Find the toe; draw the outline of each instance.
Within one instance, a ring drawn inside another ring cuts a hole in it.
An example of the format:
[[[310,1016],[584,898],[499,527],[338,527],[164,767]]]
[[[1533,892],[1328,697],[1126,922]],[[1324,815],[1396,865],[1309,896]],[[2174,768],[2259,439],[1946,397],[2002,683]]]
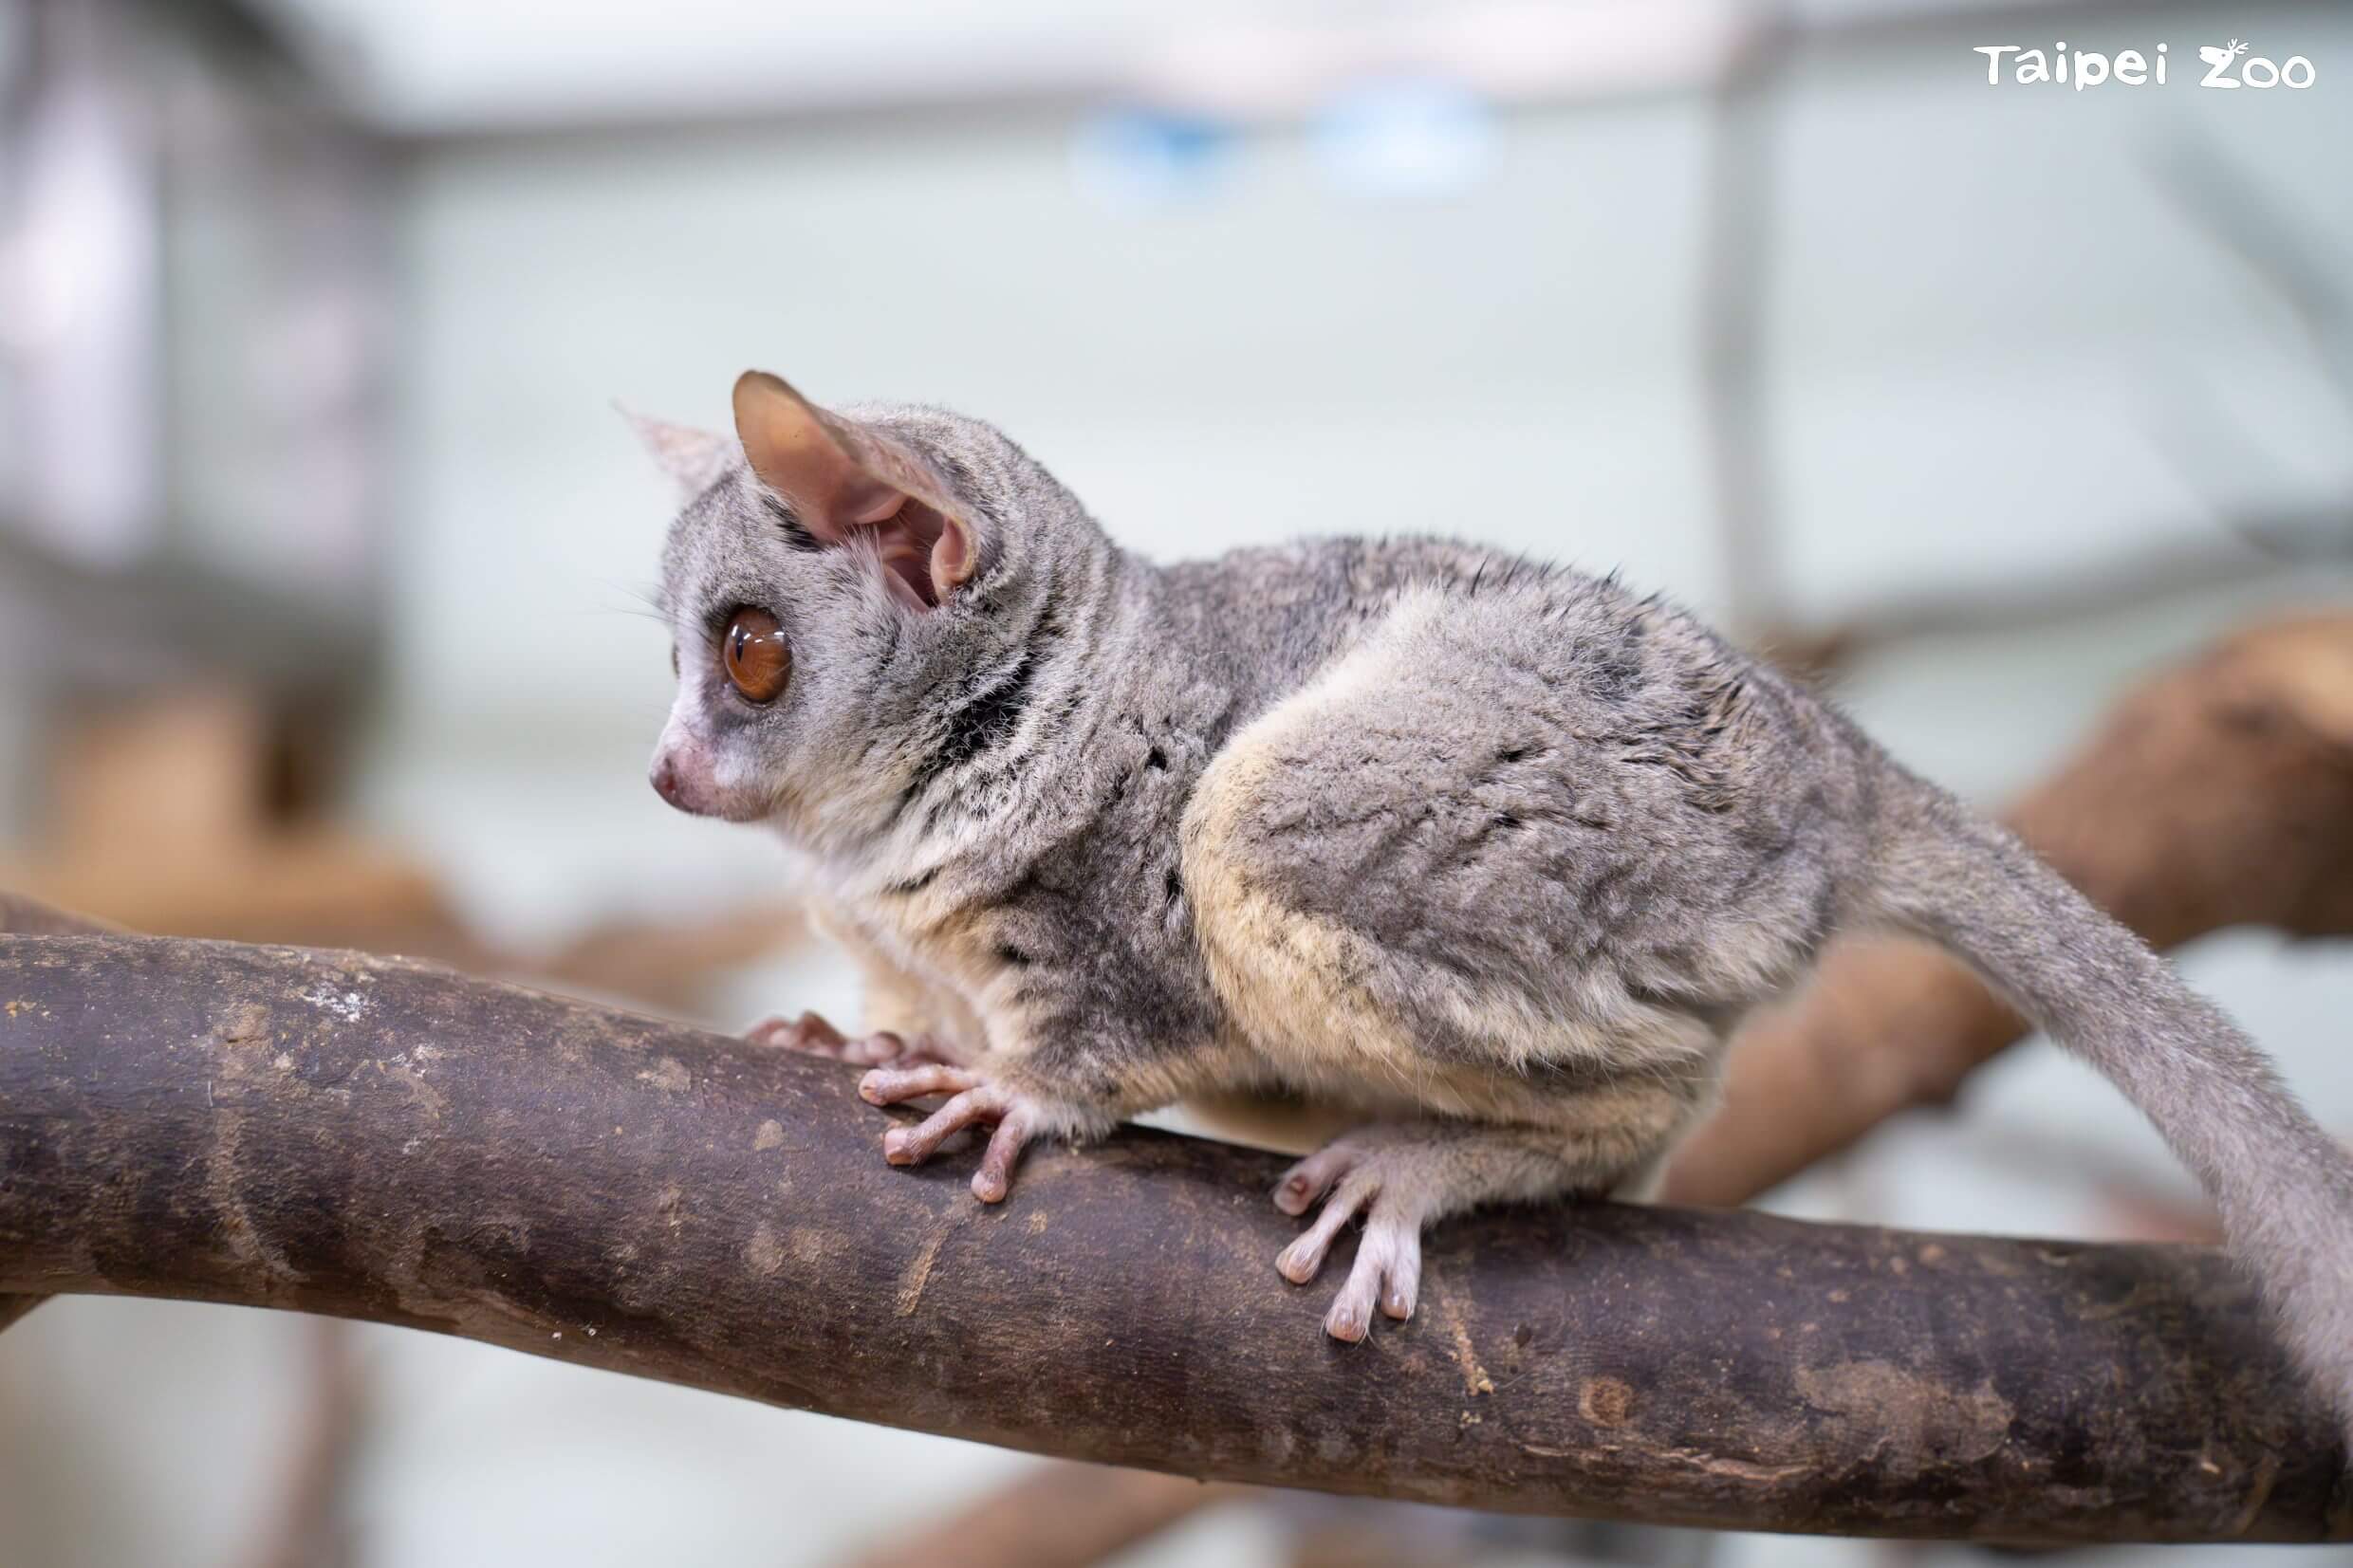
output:
[[[1411,1318],[1417,1301],[1420,1251],[1417,1225],[1381,1225],[1379,1221],[1368,1227],[1365,1246],[1378,1254],[1382,1282],[1379,1295],[1380,1310],[1390,1319],[1402,1321]]]
[[[1035,1119],[1026,1108],[1016,1105],[1010,1109],[999,1122],[971,1186],[975,1197],[986,1203],[1000,1203],[1008,1193],[1014,1167],[1034,1133]]]
[[[1373,1195],[1372,1184],[1352,1178],[1344,1181],[1327,1199],[1313,1224],[1278,1255],[1277,1269],[1294,1284],[1304,1284],[1314,1279],[1336,1234]]]
[[[1327,1334],[1349,1344],[1362,1340],[1368,1333],[1381,1277],[1380,1264],[1369,1247],[1361,1246],[1348,1277],[1333,1301],[1324,1322]]]
[[[1343,1144],[1331,1144],[1295,1164],[1277,1184],[1273,1200],[1279,1210],[1293,1216],[1301,1215],[1337,1181],[1357,1164],[1359,1157],[1357,1151]]]
[[[968,1065],[970,1055],[955,1049],[936,1036],[927,1033],[906,1042],[899,1060],[904,1066],[927,1063],[955,1066]]]
[[[885,1159],[896,1166],[920,1163],[950,1136],[975,1124],[1000,1121],[1008,1108],[1007,1097],[999,1090],[984,1085],[963,1090],[915,1128],[893,1128],[883,1138]],[[1010,1171],[1010,1154],[1005,1162]]]
[[[909,1068],[878,1068],[865,1074],[860,1084],[861,1097],[875,1105],[889,1105],[933,1094],[960,1094],[973,1089],[980,1081],[974,1074],[941,1064],[930,1064]]]
[[[1369,1319],[1362,1305],[1344,1298],[1336,1301],[1325,1319],[1325,1330],[1333,1338],[1351,1344],[1362,1342],[1369,1333]]]
[[[889,1031],[880,1031],[858,1039],[843,1042],[839,1053],[843,1061],[864,1066],[898,1065],[910,1066],[918,1064],[908,1060],[907,1046],[901,1037]]]
[[[781,1015],[772,1015],[763,1018],[743,1031],[743,1038],[750,1042],[767,1047],[808,1050],[813,1047],[805,1042],[808,1034],[806,1026],[814,1015],[805,1014],[798,1020],[788,1020]]]
[[[1278,1272],[1292,1284],[1303,1285],[1311,1282],[1319,1271],[1329,1246],[1330,1237],[1311,1230],[1299,1236],[1279,1253],[1276,1262]]]
[[[844,1038],[825,1018],[811,1011],[806,1011],[796,1019],[787,1021],[779,1016],[765,1019],[747,1033],[747,1038],[757,1042],[822,1056],[839,1057],[845,1042]]]
[[[1352,1343],[1362,1339],[1368,1333],[1376,1305],[1388,1318],[1402,1320],[1411,1317],[1417,1295],[1419,1265],[1419,1223],[1413,1215],[1377,1203],[1367,1221],[1347,1280],[1334,1300],[1325,1319],[1325,1330],[1334,1337]]]

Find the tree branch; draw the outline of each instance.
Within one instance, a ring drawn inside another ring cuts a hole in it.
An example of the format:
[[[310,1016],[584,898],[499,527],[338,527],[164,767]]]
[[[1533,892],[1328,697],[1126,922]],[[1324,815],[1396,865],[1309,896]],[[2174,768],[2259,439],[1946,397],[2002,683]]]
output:
[[[14,933],[36,935],[112,933],[120,929],[107,923],[66,913],[20,895],[0,891],[0,934]],[[0,1331],[5,1331],[48,1299],[44,1294],[0,1294]]]
[[[965,1191],[969,1158],[909,1172],[880,1160],[880,1125],[839,1065],[390,959],[153,938],[0,937],[0,1292],[115,1292],[250,1303],[401,1323],[788,1406],[1045,1452],[1212,1478],[1515,1510],[1742,1528],[2031,1541],[2353,1539],[2335,1426],[2297,1386],[2243,1282],[2211,1250],[1941,1237],[1734,1214],[1592,1206],[1471,1216],[1434,1234],[1420,1317],[1345,1348],[1317,1331],[1325,1293],[1285,1287],[1270,1262],[1294,1228],[1265,1201],[1277,1159],[1148,1132],[1032,1156],[1010,1205],[983,1209]]]

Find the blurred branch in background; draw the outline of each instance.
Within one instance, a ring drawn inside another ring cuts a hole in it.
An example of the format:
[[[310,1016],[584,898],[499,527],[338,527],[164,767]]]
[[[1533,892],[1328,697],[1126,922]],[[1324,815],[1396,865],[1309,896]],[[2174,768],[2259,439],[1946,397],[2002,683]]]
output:
[[[969,1505],[949,1512],[851,1559],[850,1568],[936,1568],[951,1561],[960,1568],[1084,1568],[1114,1556],[1208,1507],[1262,1495],[1252,1490],[1147,1471],[1072,1464],[1042,1467]]]
[[[1318,1301],[1269,1277],[1291,1224],[1264,1201],[1283,1159],[1142,1130],[1031,1156],[1010,1208],[976,1208],[960,1170],[889,1171],[876,1157],[875,1116],[837,1063],[384,959],[156,938],[1,937],[0,1136],[24,1152],[0,1197],[0,1291],[100,1291],[234,1301],[390,1321],[788,1406],[1072,1457],[1249,1482],[1483,1508],[1729,1528],[2029,1542],[2353,1539],[2338,1429],[2270,1340],[2251,1287],[2214,1250],[2077,1245],[1810,1225],[1771,1216],[1594,1204],[1471,1215],[1432,1234],[1422,1316],[1350,1351],[1315,1331]]]
[[[2245,583],[2290,581],[2313,564],[2353,563],[2353,499],[2321,512],[2228,519],[2222,539],[2152,545],[2075,575],[2057,574],[1986,589],[1932,590],[1886,594],[1868,609],[1822,626],[1788,624],[1763,627],[1753,640],[1759,652],[1792,672],[1813,679],[1826,679],[1879,654],[1940,637],[2027,634],[2077,623],[2103,614],[2153,604],[2210,599],[2219,590]]]
[[[276,1513],[261,1530],[262,1543],[250,1560],[252,1568],[344,1568],[358,1560],[346,1515],[345,1495],[363,1428],[367,1391],[350,1323],[322,1317],[305,1324],[307,1357],[305,1410],[289,1433],[286,1468],[275,1500]]]

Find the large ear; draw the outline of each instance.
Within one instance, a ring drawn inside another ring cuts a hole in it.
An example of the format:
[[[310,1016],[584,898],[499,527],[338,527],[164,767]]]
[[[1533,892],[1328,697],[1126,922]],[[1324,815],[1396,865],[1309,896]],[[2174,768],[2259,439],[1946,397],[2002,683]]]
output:
[[[824,544],[840,544],[861,530],[873,530],[894,592],[916,607],[934,607],[971,578],[977,563],[978,541],[966,510],[921,455],[885,434],[815,406],[772,374],[748,370],[734,385],[733,402],[738,436],[755,476],[791,507],[800,524]]]
[[[734,458],[736,449],[724,436],[650,417],[617,400],[615,405],[651,455],[672,481],[682,500],[691,500],[715,483]]]

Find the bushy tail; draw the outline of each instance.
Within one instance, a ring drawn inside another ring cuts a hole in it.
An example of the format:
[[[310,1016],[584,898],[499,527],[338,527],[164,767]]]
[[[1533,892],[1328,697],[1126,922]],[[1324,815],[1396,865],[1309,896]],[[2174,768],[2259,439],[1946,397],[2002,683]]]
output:
[[[1881,918],[1937,942],[1969,964],[2063,1045],[2108,1078],[2145,1114],[2200,1182],[2220,1211],[2231,1252],[2253,1277],[2279,1320],[2290,1351],[2353,1430],[2353,1158],[2319,1127],[2278,1079],[2268,1058],[2218,1008],[2188,988],[2165,961],[2078,893],[2005,829],[1976,817],[1930,785],[1909,779],[1889,810],[1877,877]]]

